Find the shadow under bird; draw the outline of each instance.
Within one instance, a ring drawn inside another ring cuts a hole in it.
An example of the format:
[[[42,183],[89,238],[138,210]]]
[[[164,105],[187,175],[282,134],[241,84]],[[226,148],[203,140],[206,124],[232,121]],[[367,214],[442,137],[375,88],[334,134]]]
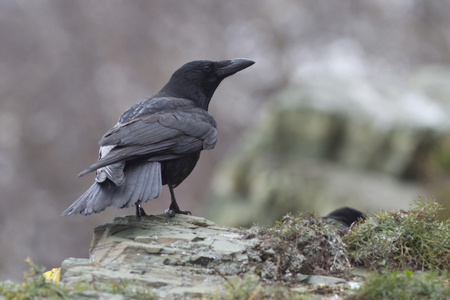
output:
[[[76,214],[87,215],[100,212],[109,206],[120,208],[136,205],[136,215],[140,217],[146,214],[141,204],[159,196],[163,185],[168,185],[171,196],[171,205],[166,211],[172,218],[176,213],[189,214],[191,212],[180,209],[175,198],[174,190],[193,170],[199,158],[201,150],[214,149],[217,139],[216,121],[207,111],[212,96],[223,79],[254,64],[252,60],[239,58],[225,61],[211,61],[203,60],[186,63],[173,74],[167,84],[155,95],[133,106],[121,115],[117,124],[104,135],[99,142],[100,148],[98,161],[80,173],[80,177],[96,170],[95,183],[76,201],[62,213],[63,216]]]

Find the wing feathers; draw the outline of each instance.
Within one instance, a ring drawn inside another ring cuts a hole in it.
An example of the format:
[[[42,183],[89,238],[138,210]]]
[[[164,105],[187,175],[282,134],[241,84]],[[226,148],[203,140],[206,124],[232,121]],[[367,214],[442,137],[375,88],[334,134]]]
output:
[[[108,132],[100,141],[101,148],[105,148],[109,150],[94,164],[79,174],[81,176],[100,168],[123,161],[144,157],[152,161],[159,161],[181,157],[205,149],[210,149],[214,148],[217,138],[216,124],[212,116],[202,109],[196,108],[188,110],[153,114],[139,118],[123,124],[119,123]]]

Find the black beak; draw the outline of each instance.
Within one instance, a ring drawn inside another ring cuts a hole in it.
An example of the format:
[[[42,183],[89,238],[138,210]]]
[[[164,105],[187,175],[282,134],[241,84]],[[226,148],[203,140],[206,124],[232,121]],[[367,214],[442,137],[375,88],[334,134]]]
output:
[[[234,59],[223,61],[217,62],[220,67],[216,72],[219,78],[225,78],[238,72],[254,64],[255,62],[251,60],[242,58],[236,58],[238,59]]]

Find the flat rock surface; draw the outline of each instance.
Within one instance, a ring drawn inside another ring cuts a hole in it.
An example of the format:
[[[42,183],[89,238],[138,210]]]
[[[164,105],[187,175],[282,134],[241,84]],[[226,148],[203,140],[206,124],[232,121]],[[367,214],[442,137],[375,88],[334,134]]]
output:
[[[113,223],[108,223],[95,228],[91,246],[89,259],[69,258],[62,263],[62,282],[70,286],[76,286],[78,282],[101,283],[128,283],[152,288],[159,297],[166,299],[183,299],[187,297],[213,296],[225,284],[225,279],[242,278],[239,276],[252,272],[248,254],[254,246],[261,242],[256,238],[243,238],[238,229],[220,226],[206,219],[193,216],[178,215],[174,218],[170,218],[165,215],[149,216],[139,219],[134,216],[129,216],[116,218]],[[346,282],[338,278],[305,275],[301,283],[321,284],[338,284]]]
[[[237,229],[220,226],[203,218],[191,216],[178,215],[174,218],[170,218],[165,215],[148,216],[141,219],[131,216],[116,218],[113,223],[109,223],[95,228],[90,251],[90,260],[70,258],[65,260],[62,265],[63,271],[62,281],[72,286],[81,281],[114,282],[118,283],[125,280],[134,283],[140,283],[148,287],[153,287],[159,296],[170,299],[174,299],[187,296],[199,296],[209,292],[214,293],[224,281],[223,276],[232,276],[246,272],[247,259],[246,248],[257,241],[253,239],[242,240]]]

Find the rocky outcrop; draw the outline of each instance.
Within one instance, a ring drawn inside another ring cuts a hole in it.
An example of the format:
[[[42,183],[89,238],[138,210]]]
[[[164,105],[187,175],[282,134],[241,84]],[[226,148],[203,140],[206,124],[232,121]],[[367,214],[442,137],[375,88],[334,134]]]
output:
[[[138,219],[134,216],[116,218],[113,223],[109,223],[96,228],[89,253],[90,259],[68,258],[62,264],[62,282],[68,286],[75,286],[83,282],[93,285],[100,283],[107,284],[126,284],[150,288],[161,299],[184,299],[188,297],[210,297],[222,289],[223,284],[231,279],[240,280],[244,274],[255,274],[256,260],[260,271],[264,260],[258,257],[257,250],[264,248],[261,240],[255,235],[244,234],[238,229],[220,226],[203,218],[191,216],[178,215],[174,218],[168,218],[165,214]],[[334,277],[306,275],[298,273],[289,275],[298,283],[323,284],[344,284],[346,280]],[[272,278],[277,267],[276,261],[265,270],[272,269]],[[297,265],[304,261],[305,257],[299,257]],[[266,249],[264,255],[270,255],[270,251]]]

